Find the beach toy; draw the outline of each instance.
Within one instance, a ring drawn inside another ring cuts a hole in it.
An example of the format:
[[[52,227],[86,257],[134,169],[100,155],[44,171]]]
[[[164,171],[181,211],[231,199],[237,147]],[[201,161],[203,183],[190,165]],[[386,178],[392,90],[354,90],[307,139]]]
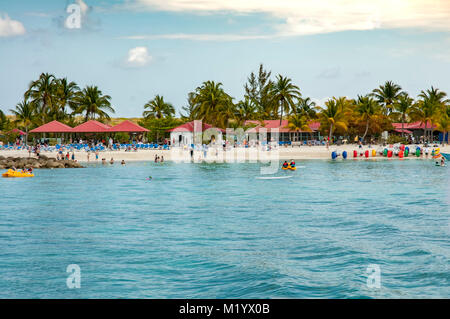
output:
[[[399,151],[404,151],[405,149],[405,145],[401,144],[403,145],[400,145],[399,149],[401,150]]]
[[[337,158],[337,154],[336,151],[333,151],[331,154],[331,156],[333,160]]]
[[[407,146],[405,149],[404,156],[407,157],[408,157],[409,153],[409,149]]]
[[[387,155],[388,158],[392,158],[393,154],[392,150],[388,150]]]
[[[19,171],[15,171],[11,169],[8,170],[8,171],[2,174],[2,177],[34,177],[34,174],[25,172],[25,173]]]
[[[434,151],[433,149],[434,154],[434,156],[432,152],[432,154],[434,159],[439,158],[441,157],[440,150],[440,148],[438,148]]]
[[[353,157],[355,157],[355,159],[358,155],[357,151],[355,149],[353,152]]]
[[[366,150],[365,153],[365,157],[368,158],[369,156],[369,150]]]
[[[417,148],[415,153],[417,157],[420,157],[420,148]]]
[[[404,152],[405,151],[401,150],[398,155],[400,157],[398,158],[403,158],[404,156]]]
[[[383,151],[383,156],[387,157],[386,156],[388,155],[388,151],[389,150],[385,149]]]
[[[342,155],[344,160],[345,158],[346,160],[348,153],[347,155],[347,151],[343,151]]]
[[[376,157],[376,151],[374,148],[372,151],[372,157]]]

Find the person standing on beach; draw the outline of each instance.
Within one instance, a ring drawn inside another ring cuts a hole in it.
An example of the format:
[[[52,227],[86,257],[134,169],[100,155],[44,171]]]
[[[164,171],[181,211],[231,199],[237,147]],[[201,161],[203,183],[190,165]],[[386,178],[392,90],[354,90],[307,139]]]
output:
[[[96,160],[98,160],[99,156],[99,152],[97,149],[95,152]]]
[[[87,160],[89,163],[90,159],[90,151],[87,151]]]

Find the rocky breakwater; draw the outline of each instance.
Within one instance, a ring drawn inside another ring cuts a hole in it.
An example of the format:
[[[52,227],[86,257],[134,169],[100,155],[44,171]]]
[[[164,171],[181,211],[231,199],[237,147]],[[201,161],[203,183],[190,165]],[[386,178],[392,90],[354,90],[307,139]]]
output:
[[[0,169],[8,169],[14,167],[17,169],[30,168],[40,168],[44,169],[61,168],[82,168],[83,166],[76,161],[68,160],[61,160],[59,161],[53,158],[49,158],[45,156],[40,156],[40,158],[24,157],[6,157],[0,156]]]

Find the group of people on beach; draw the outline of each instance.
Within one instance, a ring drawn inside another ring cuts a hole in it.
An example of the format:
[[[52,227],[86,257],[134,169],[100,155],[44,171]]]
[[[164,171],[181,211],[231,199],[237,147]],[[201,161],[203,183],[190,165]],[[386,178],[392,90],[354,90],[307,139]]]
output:
[[[162,163],[164,162],[164,157],[162,155],[160,156],[157,154],[155,154],[154,162],[157,163],[159,162]]]

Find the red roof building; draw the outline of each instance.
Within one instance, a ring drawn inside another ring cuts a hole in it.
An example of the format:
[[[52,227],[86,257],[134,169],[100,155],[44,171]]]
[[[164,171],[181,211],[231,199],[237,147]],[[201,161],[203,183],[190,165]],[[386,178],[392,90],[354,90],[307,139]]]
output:
[[[403,126],[404,129],[412,130],[416,129],[416,130],[420,129],[421,130],[425,129],[425,123],[424,123],[420,121],[415,121],[417,122],[409,123],[404,123]],[[402,123],[392,123],[394,129],[402,129]],[[427,129],[431,129],[431,128],[435,129],[436,127],[436,125],[432,125],[430,121],[429,121],[426,123]]]
[[[122,122],[121,123],[114,126],[109,129],[110,132],[149,132],[149,130],[140,126],[140,125],[134,123],[128,120],[126,120]]]
[[[71,133],[73,129],[69,126],[55,120],[53,121],[45,124],[41,126],[30,131],[30,133]]]
[[[110,126],[94,120],[90,120],[73,128],[71,132],[76,133],[102,133],[111,132],[110,130]]]

